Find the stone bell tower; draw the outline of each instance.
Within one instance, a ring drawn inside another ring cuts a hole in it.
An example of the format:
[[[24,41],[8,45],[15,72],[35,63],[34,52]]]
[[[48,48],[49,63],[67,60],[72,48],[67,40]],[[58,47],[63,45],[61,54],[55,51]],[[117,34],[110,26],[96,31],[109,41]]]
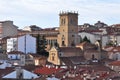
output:
[[[74,12],[61,12],[59,15],[59,29],[58,42],[60,47],[66,47],[75,46],[78,42],[78,13]]]

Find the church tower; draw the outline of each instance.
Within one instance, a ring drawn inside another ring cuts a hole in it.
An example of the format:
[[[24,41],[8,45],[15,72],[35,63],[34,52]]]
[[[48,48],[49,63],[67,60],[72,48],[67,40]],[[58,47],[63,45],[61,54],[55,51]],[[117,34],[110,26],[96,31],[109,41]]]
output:
[[[78,42],[78,13],[74,12],[61,12],[59,15],[59,29],[58,42],[60,47],[66,47],[75,46]]]

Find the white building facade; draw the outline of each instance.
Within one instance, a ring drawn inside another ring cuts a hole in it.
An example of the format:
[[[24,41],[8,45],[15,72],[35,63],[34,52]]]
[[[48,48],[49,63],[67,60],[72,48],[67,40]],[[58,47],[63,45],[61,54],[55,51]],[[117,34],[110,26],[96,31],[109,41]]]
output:
[[[119,45],[120,47],[120,35],[116,35],[116,39],[117,45]]]
[[[86,36],[91,42],[93,44],[95,44],[96,41],[101,40],[102,40],[102,47],[106,46],[107,42],[108,44],[109,39],[110,38],[106,35],[95,34],[86,32],[80,32],[79,35],[80,35],[82,39]]]
[[[19,65],[24,66],[25,64],[25,54],[23,52],[17,51],[12,51],[8,53],[8,58],[11,60],[7,61],[13,64],[11,65]]]
[[[23,35],[25,36],[18,37],[18,51],[21,51],[27,54],[28,53],[36,53],[36,38],[29,35]]]
[[[12,38],[12,37],[8,39],[7,40],[7,52],[14,51],[20,51],[27,54],[28,53],[36,53],[36,38],[29,35],[23,35],[25,36],[21,36]]]
[[[7,52],[14,51],[18,50],[17,49],[17,38],[10,38],[8,39],[7,40]]]

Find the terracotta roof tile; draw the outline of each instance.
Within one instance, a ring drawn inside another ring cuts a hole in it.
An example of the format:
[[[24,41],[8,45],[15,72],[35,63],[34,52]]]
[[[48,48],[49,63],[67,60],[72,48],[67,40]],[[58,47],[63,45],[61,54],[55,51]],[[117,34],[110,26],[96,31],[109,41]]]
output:
[[[25,54],[23,52],[19,51],[10,51],[12,52],[8,52],[8,54]]]
[[[86,52],[84,53],[99,53],[99,51],[94,49],[88,49],[84,51]]]
[[[78,47],[81,46],[84,48],[82,49],[88,49],[97,47],[95,45],[87,42],[83,42],[79,44],[77,44]]]
[[[38,54],[34,53],[29,53],[31,56],[36,57],[42,57]]]
[[[51,75],[55,73],[60,71],[61,70],[63,69],[61,68],[56,68],[58,69],[51,67],[53,68],[43,67],[42,68],[38,68],[34,70],[34,73],[44,75]]]
[[[1,80],[2,76],[4,76],[10,73],[10,72],[14,71],[14,68],[12,67],[7,67],[4,69],[0,69],[0,80]]]
[[[60,47],[60,51],[65,52],[77,52],[77,51],[81,52],[81,49],[76,47]]]
[[[111,52],[120,52],[120,46],[116,46],[118,47],[114,47],[110,50],[108,51]]]
[[[109,64],[109,65],[118,66],[120,66],[120,61],[114,61]]]

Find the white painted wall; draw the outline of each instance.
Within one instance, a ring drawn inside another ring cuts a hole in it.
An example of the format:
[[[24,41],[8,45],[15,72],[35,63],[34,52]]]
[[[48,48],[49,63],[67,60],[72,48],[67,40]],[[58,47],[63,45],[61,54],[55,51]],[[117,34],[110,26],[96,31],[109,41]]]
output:
[[[109,41],[109,37],[106,35],[104,36],[102,36],[102,45],[104,48]]]
[[[81,32],[77,34],[80,35],[82,39],[86,36],[91,42],[91,43],[95,43],[96,40],[94,35],[86,32]]]
[[[108,41],[108,36],[106,35],[101,37],[100,35],[96,34],[89,33],[85,32],[81,32],[77,35],[80,35],[82,39],[86,36],[91,42],[92,43],[94,44],[96,41],[102,39],[102,47],[106,46],[106,44]]]
[[[20,59],[21,57],[21,55],[19,54],[8,54],[8,58],[11,59]]]
[[[29,35],[23,35],[25,36],[18,37],[18,51],[21,51],[25,53],[36,53],[36,38],[33,37]]]
[[[25,64],[25,55],[24,54],[20,54],[16,52],[17,53],[12,54],[8,54],[8,58],[9,58],[11,63],[14,65],[19,65],[24,66]]]
[[[117,42],[117,43],[120,47],[120,35],[118,35],[116,36]]]
[[[17,38],[10,38],[8,39],[7,40],[7,52],[14,51],[18,50],[17,49]]]

